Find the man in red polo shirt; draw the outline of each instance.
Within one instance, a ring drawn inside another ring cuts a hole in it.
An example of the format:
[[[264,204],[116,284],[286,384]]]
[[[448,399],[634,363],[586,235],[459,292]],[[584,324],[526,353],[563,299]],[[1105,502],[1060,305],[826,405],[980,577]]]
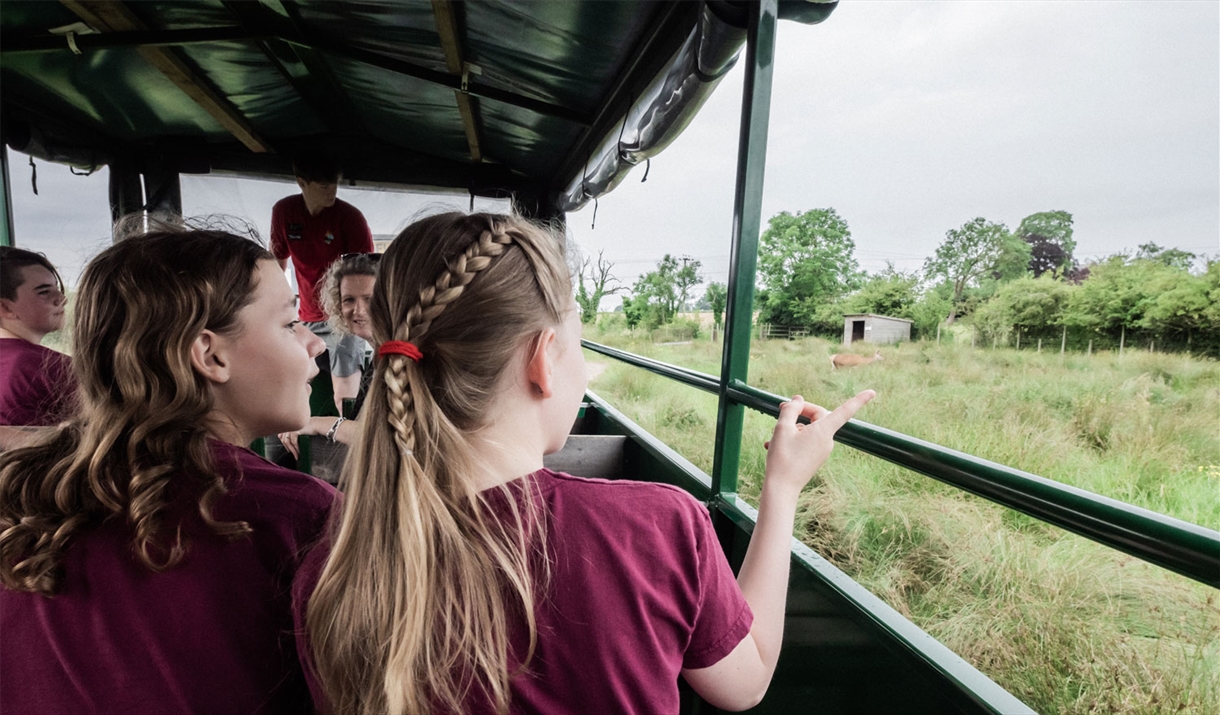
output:
[[[372,235],[364,216],[356,207],[337,198],[337,186],[341,178],[341,167],[331,155],[321,152],[300,155],[294,163],[294,171],[301,193],[281,199],[273,207],[271,226],[271,250],[282,268],[292,259],[299,295],[299,319],[313,332],[326,342],[329,353],[329,366],[335,387],[336,404],[344,397],[354,397],[365,349],[364,341],[351,335],[341,339],[333,333],[319,299],[318,290],[320,282],[330,264],[346,253],[373,253]],[[326,369],[325,360],[319,357],[319,366]],[[349,382],[352,389],[344,390]]]

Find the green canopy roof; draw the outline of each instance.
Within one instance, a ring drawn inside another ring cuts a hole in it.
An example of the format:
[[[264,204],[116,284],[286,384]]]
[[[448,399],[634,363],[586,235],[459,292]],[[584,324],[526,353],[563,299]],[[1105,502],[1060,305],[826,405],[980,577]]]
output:
[[[478,194],[527,193],[567,210],[611,188],[628,169],[671,142],[736,58],[744,38],[744,3],[727,1],[617,0],[536,2],[429,0],[191,0],[126,2],[5,0],[0,18],[0,106],[4,141],[14,149],[50,160],[88,166],[120,161],[189,173],[224,171],[266,176],[290,176],[291,156],[304,147],[326,147],[343,157],[346,178],[368,184],[462,188]],[[814,23],[829,15],[835,3],[784,0],[780,15]],[[613,141],[624,134],[638,141],[628,152]]]

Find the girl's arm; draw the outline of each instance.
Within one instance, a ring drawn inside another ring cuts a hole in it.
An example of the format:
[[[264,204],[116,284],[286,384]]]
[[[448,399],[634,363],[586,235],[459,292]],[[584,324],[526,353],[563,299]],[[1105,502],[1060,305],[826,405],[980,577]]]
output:
[[[778,658],[782,641],[795,513],[800,492],[828,457],[833,447],[833,435],[876,394],[869,389],[850,399],[832,413],[797,396],[783,404],[771,441],[767,445],[766,473],[760,498],[758,519],[738,577],[738,583],[755,616],[750,632],[729,655],[711,667],[683,671],[683,676],[696,692],[715,707],[728,710],[742,710],[756,705],[767,692]],[[802,415],[812,420],[808,425],[799,424],[796,419]]]
[[[296,432],[279,433],[278,437],[283,445],[295,458],[299,458],[298,436],[305,435],[326,436],[339,418],[331,416],[312,416],[303,428]],[[334,441],[349,445],[353,444],[358,435],[359,424],[357,420],[344,419],[338,426],[333,436]]]
[[[358,394],[362,375],[361,371],[358,368],[357,371],[347,376],[337,376],[332,374],[331,378],[333,389],[334,401],[338,410],[342,413],[343,407],[343,400],[356,398]]]

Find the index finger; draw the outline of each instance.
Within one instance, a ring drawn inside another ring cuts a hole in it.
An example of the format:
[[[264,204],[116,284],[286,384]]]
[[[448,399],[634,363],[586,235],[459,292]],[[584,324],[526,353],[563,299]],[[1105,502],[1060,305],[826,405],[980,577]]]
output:
[[[866,404],[877,395],[872,389],[863,391],[846,401],[833,411],[819,420],[816,424],[825,425],[833,431],[837,431],[848,421]]]
[[[779,423],[795,424],[798,418],[802,413],[802,409],[805,404],[801,395],[796,395],[789,400],[781,404],[778,419]]]

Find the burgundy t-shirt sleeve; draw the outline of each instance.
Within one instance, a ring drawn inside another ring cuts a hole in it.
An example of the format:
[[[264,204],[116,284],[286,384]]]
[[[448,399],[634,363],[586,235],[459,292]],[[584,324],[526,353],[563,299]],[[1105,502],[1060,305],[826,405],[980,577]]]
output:
[[[289,258],[289,253],[286,240],[286,233],[284,213],[286,208],[281,201],[273,206],[271,222],[270,250],[277,259],[283,260]]]
[[[740,589],[716,537],[708,514],[701,505],[691,500],[694,507],[691,511],[692,529],[696,537],[699,585],[699,605],[695,623],[681,666],[685,669],[705,668],[715,664],[728,655],[749,632],[753,621],[753,614]]]
[[[0,350],[7,351],[0,372],[0,380],[4,381],[0,406],[0,424],[10,425],[43,426],[54,425],[70,417],[76,396],[76,384],[69,357],[61,353],[15,339],[4,339]]]
[[[295,638],[298,657],[317,712],[329,712],[324,693],[317,675],[307,625],[307,612],[309,600],[317,584],[329,553],[329,543],[323,541],[310,551],[296,573],[292,586],[292,610]]]

